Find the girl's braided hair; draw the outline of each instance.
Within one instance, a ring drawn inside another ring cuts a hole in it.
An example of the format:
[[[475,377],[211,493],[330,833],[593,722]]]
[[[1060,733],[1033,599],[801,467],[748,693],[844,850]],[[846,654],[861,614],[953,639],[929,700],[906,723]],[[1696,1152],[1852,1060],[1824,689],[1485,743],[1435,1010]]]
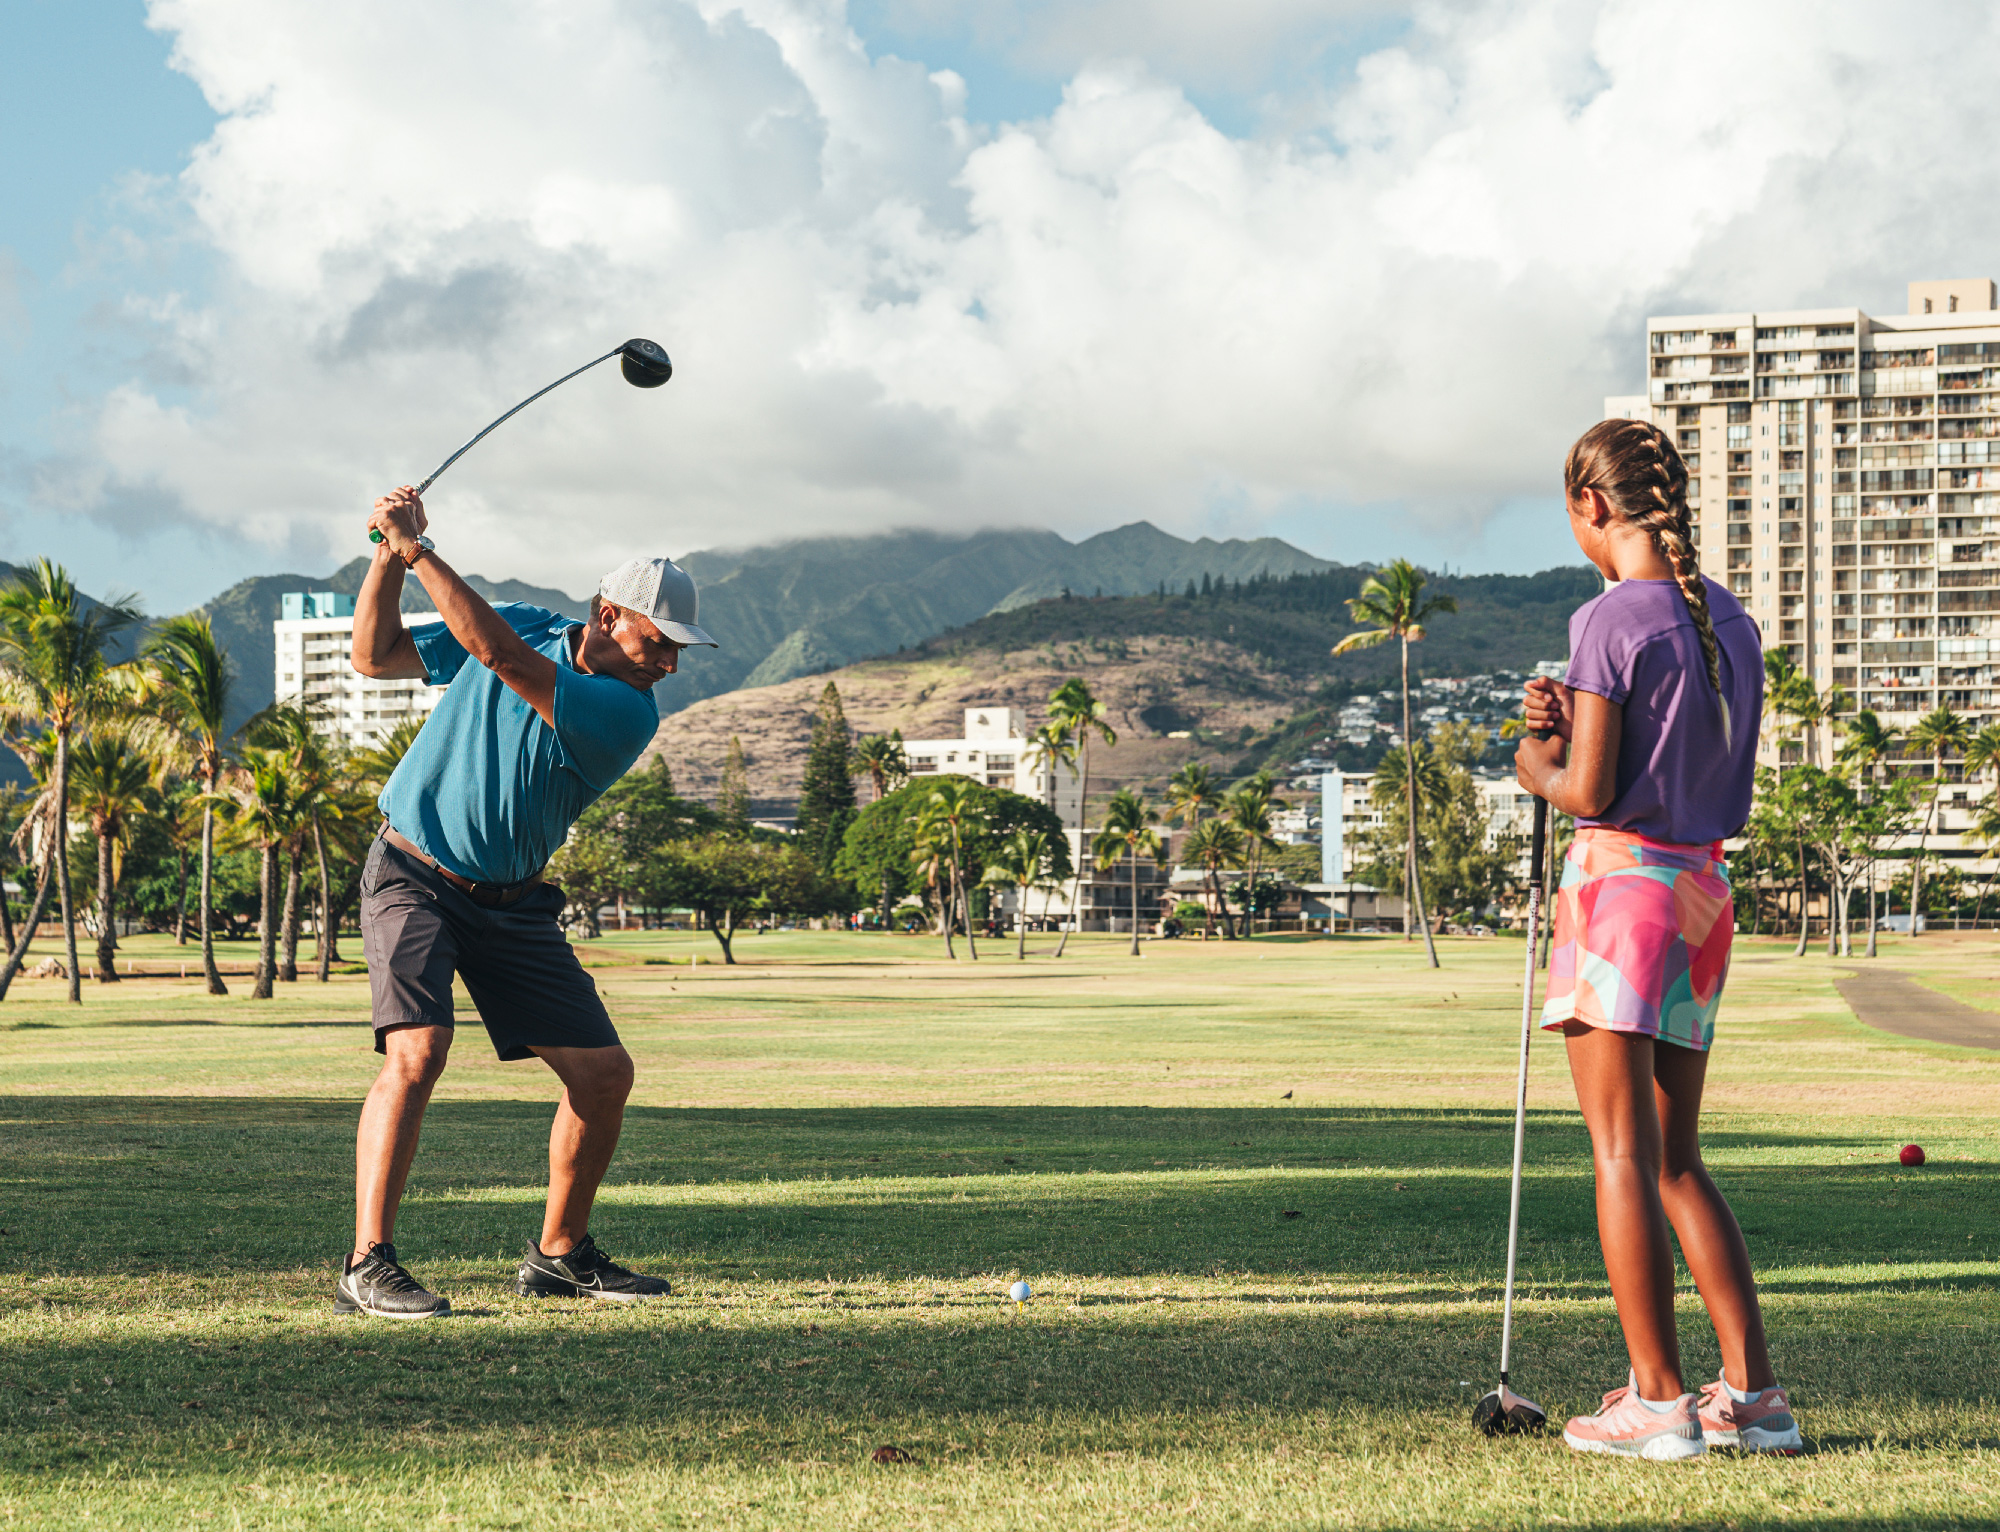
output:
[[[1585,489],[1597,489],[1617,516],[1646,533],[1670,567],[1690,613],[1701,646],[1707,674],[1720,706],[1726,748],[1733,738],[1729,704],[1722,691],[1719,650],[1693,540],[1686,496],[1688,475],[1684,460],[1665,431],[1646,421],[1614,418],[1591,427],[1573,446],[1565,463],[1565,493],[1572,503]]]

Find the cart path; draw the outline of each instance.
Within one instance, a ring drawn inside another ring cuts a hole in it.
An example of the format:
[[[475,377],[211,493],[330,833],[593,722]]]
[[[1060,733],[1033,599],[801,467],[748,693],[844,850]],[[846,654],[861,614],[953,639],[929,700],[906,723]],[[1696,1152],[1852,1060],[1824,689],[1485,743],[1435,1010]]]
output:
[[[1894,969],[1874,969],[1862,972],[1848,972],[1835,979],[1836,989],[1858,1019],[1868,1026],[1928,1042],[2000,1051],[2000,1014],[1978,1009],[1932,990]]]

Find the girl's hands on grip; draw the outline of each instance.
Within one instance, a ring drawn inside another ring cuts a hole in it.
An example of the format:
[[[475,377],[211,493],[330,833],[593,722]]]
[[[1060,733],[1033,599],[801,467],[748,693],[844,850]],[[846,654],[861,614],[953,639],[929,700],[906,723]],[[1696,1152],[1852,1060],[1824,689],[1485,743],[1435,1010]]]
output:
[[[1544,677],[1537,677],[1527,683],[1524,701],[1525,718],[1530,732],[1549,733],[1564,741],[1571,741],[1574,736],[1574,694],[1568,686]]]

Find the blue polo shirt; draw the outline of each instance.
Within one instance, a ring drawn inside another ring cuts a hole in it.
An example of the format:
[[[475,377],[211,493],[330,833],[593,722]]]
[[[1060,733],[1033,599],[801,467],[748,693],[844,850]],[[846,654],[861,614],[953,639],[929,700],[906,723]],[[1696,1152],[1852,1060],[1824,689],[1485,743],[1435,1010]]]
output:
[[[530,646],[555,661],[554,728],[486,666],[474,662],[441,621],[409,629],[430,683],[449,688],[380,794],[378,806],[394,828],[444,867],[470,880],[498,883],[518,882],[541,868],[564,842],[577,817],[628,770],[656,733],[659,715],[651,693],[613,678],[581,673],[572,662],[570,636],[581,624],[530,604],[505,602],[494,609]]]

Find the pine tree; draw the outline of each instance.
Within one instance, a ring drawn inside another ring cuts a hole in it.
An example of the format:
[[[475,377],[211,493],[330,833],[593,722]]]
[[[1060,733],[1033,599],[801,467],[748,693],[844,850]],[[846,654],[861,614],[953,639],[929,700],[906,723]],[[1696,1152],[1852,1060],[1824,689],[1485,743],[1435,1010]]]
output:
[[[850,733],[836,684],[829,680],[821,695],[806,762],[796,825],[800,846],[824,874],[831,874],[833,861],[857,809],[850,762]]]
[[[732,735],[728,746],[716,808],[723,822],[723,828],[727,834],[747,837],[750,831],[747,773],[743,752],[738,737]]]

